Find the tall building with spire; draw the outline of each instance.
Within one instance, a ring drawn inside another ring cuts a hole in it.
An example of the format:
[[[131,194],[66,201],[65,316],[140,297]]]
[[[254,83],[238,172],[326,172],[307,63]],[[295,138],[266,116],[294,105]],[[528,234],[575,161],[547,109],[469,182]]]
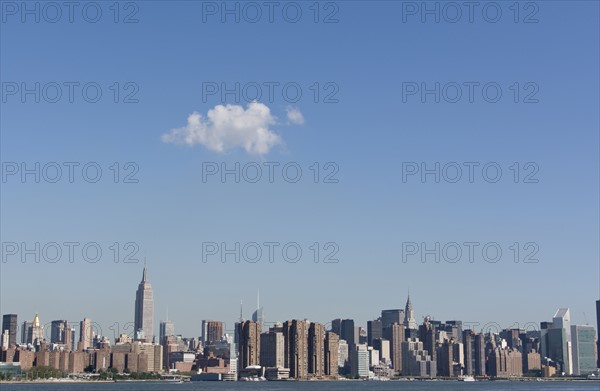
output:
[[[410,295],[409,293],[407,300],[405,309],[405,313],[404,326],[408,329],[417,329],[418,327],[414,316],[414,312],[412,304],[410,299]]]
[[[263,307],[260,306],[260,296],[258,291],[257,296],[257,308],[255,312],[254,312],[252,316],[252,320],[257,323],[262,327],[264,326],[264,312]]]
[[[43,327],[39,318],[38,313],[35,313],[35,315],[32,324],[32,337],[31,339],[33,344],[38,344],[42,341],[44,340],[44,332]]]
[[[147,276],[147,269],[145,264],[144,266],[142,279],[139,285],[136,293],[135,308],[135,314],[134,325],[136,337],[143,335],[147,341],[152,341],[154,335],[153,332],[153,309],[154,305],[153,298],[153,291],[151,285],[148,281]]]

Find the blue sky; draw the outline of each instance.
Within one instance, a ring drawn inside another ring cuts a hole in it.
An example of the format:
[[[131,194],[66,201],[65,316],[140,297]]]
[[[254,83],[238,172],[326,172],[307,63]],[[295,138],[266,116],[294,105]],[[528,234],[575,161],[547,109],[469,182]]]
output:
[[[509,2],[495,2],[503,12],[498,23],[488,23],[478,7],[470,24],[465,14],[456,24],[405,14],[407,2],[377,1],[344,1],[320,4],[319,23],[314,23],[313,2],[297,2],[303,13],[298,23],[288,23],[276,8],[272,24],[265,15],[255,24],[202,13],[221,2],[141,1],[121,7],[117,24],[109,2],[98,2],[103,14],[98,23],[87,23],[76,8],[72,24],[64,16],[56,23],[24,21],[4,8],[0,39],[2,92],[1,139],[3,170],[9,169],[6,163],[96,163],[104,170],[98,183],[87,183],[77,170],[74,182],[40,183],[14,175],[1,184],[2,243],[97,242],[104,251],[101,261],[20,262],[17,254],[1,265],[1,313],[18,313],[22,322],[38,311],[42,320],[91,318],[103,327],[132,322],[134,294],[142,272],[142,263],[113,263],[111,242],[138,244],[137,259],[146,257],[155,294],[156,323],[168,314],[183,335],[199,335],[201,319],[236,320],[242,298],[247,318],[252,313],[258,288],[268,321],[302,318],[325,322],[337,317],[354,318],[362,324],[378,315],[381,309],[403,307],[409,288],[419,323],[426,314],[441,320],[495,322],[507,327],[550,319],[557,307],[570,307],[574,323],[593,319],[594,301],[599,297],[599,135],[599,5],[594,1],[520,3],[519,24]],[[216,257],[202,263],[202,243],[269,242],[298,242],[304,253],[300,262],[220,262]],[[404,242],[433,243],[497,242],[504,252],[501,261],[419,262],[418,257],[401,262]],[[221,181],[215,175],[202,182],[202,168],[208,161],[229,166],[254,162],[297,163],[303,170],[302,180],[288,184],[277,170],[274,182]],[[402,181],[403,162],[427,163],[428,168],[453,162],[495,163],[503,169],[500,181],[490,184],[476,171],[474,182],[421,181],[417,175]],[[295,103],[276,88],[274,101],[258,100],[263,117],[255,117],[244,100],[215,95],[203,100],[203,84],[224,83],[231,88],[237,81],[243,86],[268,82],[299,84],[303,96]],[[437,81],[443,87],[462,86],[463,97],[456,103],[403,94],[403,82],[433,88]],[[50,82],[62,85],[63,97],[56,103],[7,93],[12,86],[32,88],[37,81],[50,92]],[[63,82],[97,83],[103,92],[100,101],[88,104],[78,92],[70,104]],[[488,103],[476,87],[472,104],[467,100],[467,82],[500,86],[503,95],[497,103]],[[336,242],[338,263],[314,263],[310,245]],[[511,244],[536,243],[538,263],[514,263]],[[196,141],[192,144],[164,142],[171,129],[183,129],[192,113],[200,113],[200,125],[181,130]],[[315,161],[323,174],[338,166],[337,183],[314,183],[310,167]],[[212,121],[208,111],[222,104],[238,104],[238,113],[223,112],[225,125]],[[267,134],[277,136],[261,153],[248,153],[243,146]],[[127,82],[137,87],[136,103],[124,103]],[[335,103],[324,103],[326,82],[336,87]],[[137,183],[122,183],[123,176],[138,167]],[[300,111],[304,121],[289,121],[287,110]],[[514,184],[512,163],[519,162],[520,182]],[[522,181],[537,166],[536,184]],[[113,182],[114,162],[119,162],[119,183]],[[537,87],[536,103],[522,102]],[[132,12],[139,23],[121,23]],[[320,96],[315,103],[313,84],[319,82]],[[331,12],[339,23],[322,23]],[[118,104],[114,102],[114,83],[119,82]],[[539,23],[522,23],[529,14]],[[515,104],[515,82],[520,93]]]

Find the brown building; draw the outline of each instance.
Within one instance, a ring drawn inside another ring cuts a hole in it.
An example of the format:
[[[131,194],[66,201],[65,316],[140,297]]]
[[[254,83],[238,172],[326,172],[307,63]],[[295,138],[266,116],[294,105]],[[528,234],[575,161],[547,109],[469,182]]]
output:
[[[324,375],[324,356],[325,328],[323,324],[317,323],[310,323],[308,333],[308,372],[311,376],[319,378]]]
[[[110,367],[111,359],[110,354],[110,350],[108,349],[99,349],[94,352],[94,368],[96,372],[97,372],[101,370],[106,370]]]
[[[223,335],[223,322],[219,321],[203,321],[204,325],[203,328],[203,332],[205,333],[204,337],[204,341],[203,341],[205,345],[211,344],[215,342],[220,341]]]
[[[332,332],[327,332],[325,337],[324,348],[324,374],[329,377],[333,379],[338,379],[339,363],[339,336]]]
[[[405,329],[404,325],[394,323],[384,329],[384,338],[390,340],[390,357],[395,374],[400,374],[402,370],[402,344],[405,340]]]
[[[148,370],[149,368],[149,355],[146,353],[138,353],[137,356],[137,372],[152,372]]]
[[[69,373],[82,373],[86,366],[86,359],[87,353],[79,351],[77,352],[70,352],[69,357]]]
[[[49,357],[49,362],[48,366],[52,368],[57,370],[60,369],[60,352],[58,351],[51,351],[47,353]]]
[[[228,360],[222,358],[212,357],[205,358],[201,357],[196,360],[195,367],[197,369],[201,369],[205,373],[229,373],[229,367],[227,364]]]
[[[535,350],[528,353],[522,353],[523,363],[523,374],[527,374],[529,372],[537,371],[541,370],[542,366],[541,361],[541,355]]]
[[[283,368],[285,364],[285,348],[284,346],[285,342],[284,337],[282,332],[273,330],[271,330],[267,333],[264,333],[260,335],[261,347],[260,358],[261,366],[268,368],[276,368],[278,367]]]
[[[123,373],[126,367],[126,354],[128,353],[120,352],[113,352],[111,355],[111,368],[113,368],[119,373]]]
[[[491,351],[488,357],[488,361],[490,373],[490,376],[495,377],[509,377],[522,376],[522,353],[516,350],[497,348],[495,350]]]
[[[15,356],[15,361],[20,363],[21,369],[25,371],[30,369],[34,366],[35,356],[35,352],[28,350],[20,350],[20,349],[16,351]]]
[[[309,325],[306,320],[288,320],[283,324],[283,328],[285,352],[285,367],[290,369],[290,378],[301,379],[306,379],[308,375],[308,331]]]
[[[143,342],[136,342],[131,343],[131,353],[139,353],[137,372],[161,372],[163,367],[163,354],[161,345]],[[129,368],[132,373],[133,371]]]
[[[85,317],[80,323],[80,336],[78,346],[78,351],[82,351],[93,347],[93,331],[91,319]]]
[[[249,366],[255,366],[260,365],[260,341],[261,327],[259,323],[248,320],[236,324],[238,336],[239,336],[238,356],[240,369],[243,369]]]
[[[126,367],[128,371],[134,373],[134,372],[138,372],[138,354],[136,353],[126,353]]]
[[[69,326],[68,322],[66,322],[65,335],[65,342],[64,344],[66,352],[70,352],[73,348],[72,343],[73,333],[73,329]]]

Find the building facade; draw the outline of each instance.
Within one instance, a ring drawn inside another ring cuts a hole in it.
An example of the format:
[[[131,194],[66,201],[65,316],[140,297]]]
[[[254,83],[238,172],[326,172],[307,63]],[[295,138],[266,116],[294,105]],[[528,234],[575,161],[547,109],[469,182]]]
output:
[[[152,287],[147,278],[147,268],[144,266],[142,279],[138,286],[136,293],[134,321],[134,331],[136,334],[136,340],[143,336],[146,341],[152,341],[154,336],[153,331],[153,312],[154,308],[153,293]]]

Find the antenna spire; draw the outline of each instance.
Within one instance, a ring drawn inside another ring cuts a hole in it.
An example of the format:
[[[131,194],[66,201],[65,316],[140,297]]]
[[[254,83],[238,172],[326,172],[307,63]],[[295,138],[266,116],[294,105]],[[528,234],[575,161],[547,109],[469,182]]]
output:
[[[147,280],[147,275],[146,256],[144,259],[144,265],[143,274],[142,283],[145,283]]]

